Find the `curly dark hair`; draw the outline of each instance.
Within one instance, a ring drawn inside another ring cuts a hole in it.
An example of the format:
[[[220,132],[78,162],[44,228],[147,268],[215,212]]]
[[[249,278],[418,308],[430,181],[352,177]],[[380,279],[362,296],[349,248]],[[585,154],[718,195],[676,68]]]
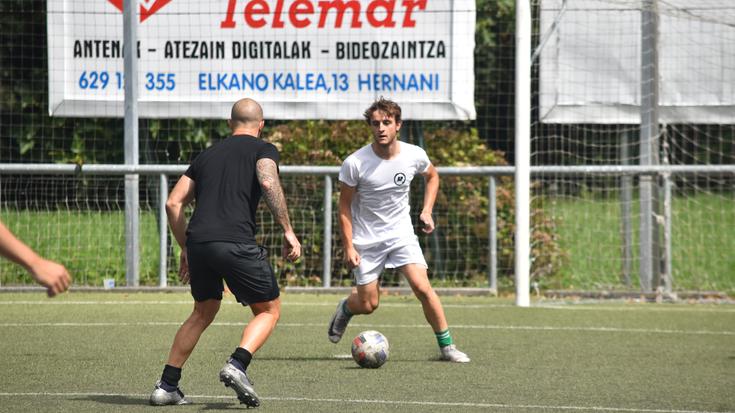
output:
[[[379,111],[384,113],[394,119],[396,123],[401,123],[401,107],[396,103],[392,101],[381,96],[379,99],[372,103],[372,105],[367,109],[365,111],[363,115],[367,122],[370,123],[372,116],[374,112]]]

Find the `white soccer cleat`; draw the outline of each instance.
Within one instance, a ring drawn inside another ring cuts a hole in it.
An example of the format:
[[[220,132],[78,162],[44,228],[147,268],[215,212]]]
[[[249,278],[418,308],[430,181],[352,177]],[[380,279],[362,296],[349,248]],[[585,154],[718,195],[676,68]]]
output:
[[[441,348],[441,359],[445,361],[453,362],[458,363],[466,363],[470,362],[470,358],[464,353],[457,349],[455,345],[453,344]]]
[[[161,383],[159,380],[156,385],[149,399],[149,403],[154,406],[175,405],[180,405],[191,404],[185,397],[182,391],[178,387],[173,391],[167,391],[160,387]]]
[[[328,332],[328,336],[329,340],[333,343],[338,343],[343,335],[350,320],[350,318],[345,314],[343,310],[343,306],[347,298],[340,301],[330,321]]]
[[[252,382],[246,373],[240,370],[228,361],[220,371],[219,376],[220,381],[227,387],[233,388],[241,404],[245,404],[248,408],[253,407],[257,407],[261,404],[259,398],[253,387],[253,383]]]

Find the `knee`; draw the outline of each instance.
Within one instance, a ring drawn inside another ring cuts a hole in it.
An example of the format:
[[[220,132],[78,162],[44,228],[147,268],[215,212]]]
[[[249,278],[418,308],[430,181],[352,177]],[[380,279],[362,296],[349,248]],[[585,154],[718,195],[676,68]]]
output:
[[[268,312],[271,316],[275,325],[280,319],[280,308],[276,308],[271,311]]]
[[[363,314],[369,314],[373,313],[377,309],[379,305],[379,301],[376,299],[374,300],[364,300],[359,302],[359,306],[358,313]]]
[[[278,322],[280,318],[281,312],[281,303],[279,298],[277,301],[276,301],[269,307],[268,312],[272,317],[274,321],[274,324]]]
[[[274,301],[265,303],[251,304],[250,306],[254,316],[259,317],[266,317],[273,321],[273,325],[279,321],[281,312],[280,301]]]
[[[414,290],[414,293],[418,300],[422,302],[426,302],[433,298],[435,294],[434,290],[430,287],[426,287],[424,288],[418,288]]]
[[[214,320],[216,314],[207,313],[203,312],[197,312],[195,311],[192,315],[191,320],[202,328],[207,328]]]
[[[219,310],[219,303],[216,305],[200,306],[196,307],[192,315],[192,319],[198,324],[206,328],[212,323]]]

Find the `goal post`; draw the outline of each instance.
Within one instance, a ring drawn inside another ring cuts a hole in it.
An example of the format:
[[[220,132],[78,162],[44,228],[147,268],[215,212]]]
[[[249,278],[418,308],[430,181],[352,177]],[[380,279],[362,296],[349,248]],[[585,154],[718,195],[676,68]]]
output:
[[[515,195],[516,220],[515,243],[515,261],[516,305],[527,308],[530,304],[530,178],[531,104],[531,10],[529,0],[516,0],[516,47],[515,120]]]

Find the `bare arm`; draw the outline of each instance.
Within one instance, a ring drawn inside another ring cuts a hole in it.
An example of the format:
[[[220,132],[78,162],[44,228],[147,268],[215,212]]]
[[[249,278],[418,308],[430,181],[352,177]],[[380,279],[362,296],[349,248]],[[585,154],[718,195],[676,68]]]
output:
[[[62,265],[53,261],[47,260],[40,256],[28,246],[21,241],[0,221],[0,254],[15,263],[20,265],[26,269],[36,281],[47,289],[47,296],[52,297],[67,290],[71,282],[71,278],[66,268]]]
[[[357,188],[349,186],[344,183],[340,183],[339,214],[340,231],[345,253],[345,259],[349,267],[353,268],[358,266],[360,262],[360,257],[354,247],[352,242],[353,232],[351,209],[352,200]]]
[[[283,256],[292,261],[300,257],[301,253],[301,246],[292,228],[290,221],[284,193],[281,186],[276,163],[272,159],[264,158],[258,160],[256,164],[256,171],[258,180],[263,191],[266,202],[275,220],[282,228],[284,232],[284,237]]]
[[[170,228],[177,242],[181,248],[179,275],[180,280],[185,284],[189,282],[189,278],[188,261],[186,251],[186,229],[187,225],[185,213],[185,207],[194,199],[195,191],[195,184],[193,180],[184,174],[179,180],[171,192],[166,203],[166,210]]]
[[[423,203],[423,207],[419,218],[423,225],[421,230],[427,234],[432,232],[435,228],[435,224],[432,217],[433,207],[438,193],[440,178],[437,170],[432,164],[427,171],[423,174],[426,184]]]

